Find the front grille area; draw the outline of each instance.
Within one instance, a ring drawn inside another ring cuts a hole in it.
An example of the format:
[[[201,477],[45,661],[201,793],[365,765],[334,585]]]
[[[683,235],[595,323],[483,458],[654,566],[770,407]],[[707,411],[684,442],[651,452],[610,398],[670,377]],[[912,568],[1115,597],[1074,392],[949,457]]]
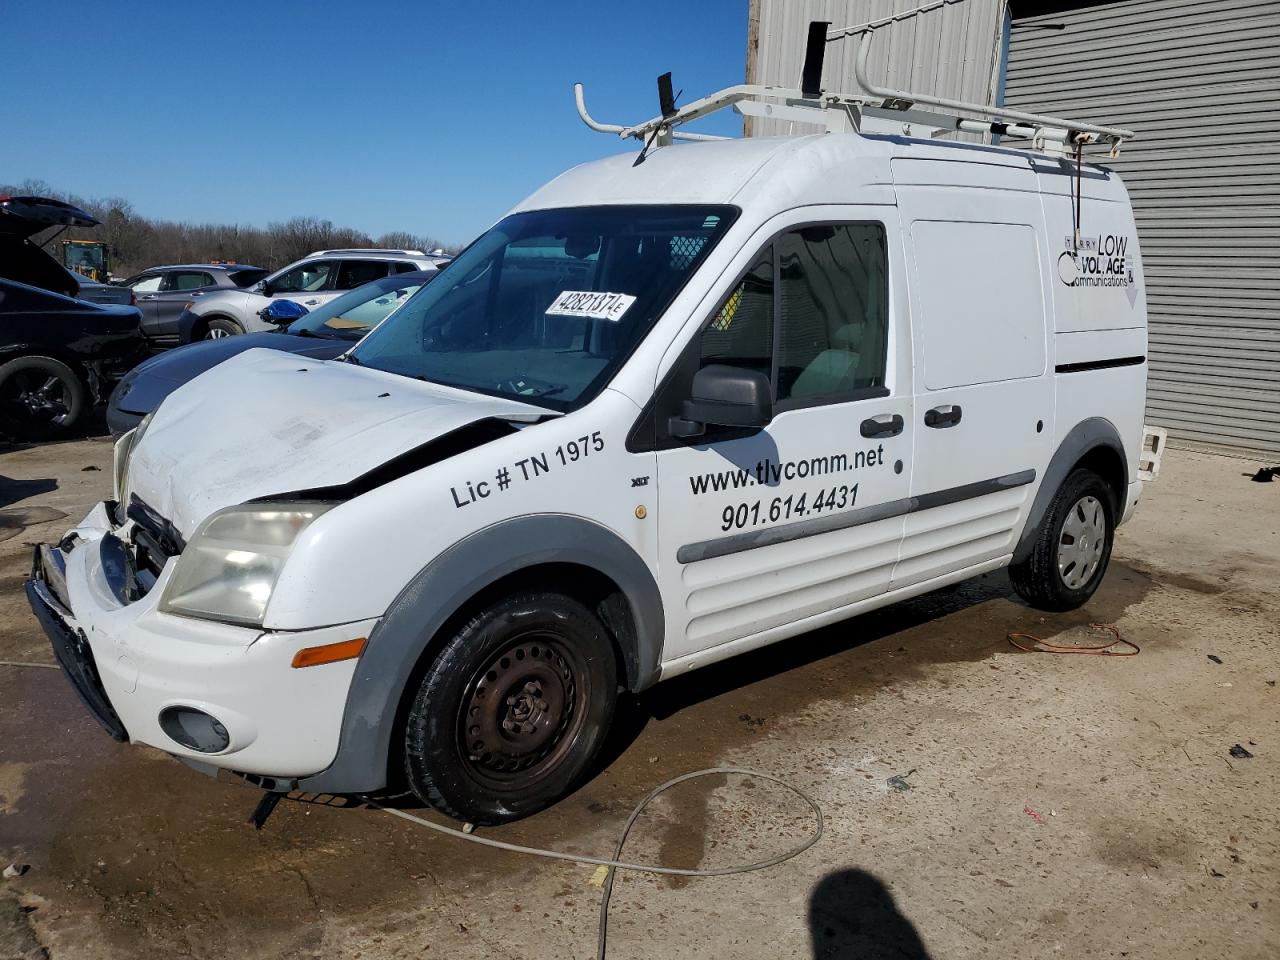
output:
[[[127,517],[136,523],[130,535],[131,555],[135,573],[148,572],[151,583],[159,575],[169,558],[180,555],[185,547],[184,540],[171,523],[134,494],[127,508]]]

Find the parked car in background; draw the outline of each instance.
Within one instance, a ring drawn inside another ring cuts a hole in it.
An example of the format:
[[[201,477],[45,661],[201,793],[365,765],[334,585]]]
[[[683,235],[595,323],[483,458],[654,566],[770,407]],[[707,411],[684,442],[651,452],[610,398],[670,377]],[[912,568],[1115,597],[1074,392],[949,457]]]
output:
[[[169,265],[153,267],[127,278],[120,286],[134,296],[143,313],[143,332],[156,345],[174,345],[178,343],[178,319],[189,302],[217,291],[235,291],[252,286],[267,276],[270,271],[260,267],[230,263]]]
[[[208,293],[186,305],[186,313],[178,318],[179,338],[183,343],[270,330],[272,325],[258,315],[273,299],[288,299],[311,309],[374,280],[397,274],[434,269],[450,260],[446,255],[409,250],[363,249],[338,249],[318,251],[266,277],[247,290],[227,290]]]
[[[134,294],[130,289],[114,284],[101,283],[93,280],[75,271],[70,271],[79,288],[76,298],[99,304],[112,304],[133,306],[137,305]]]
[[[412,271],[375,280],[311,310],[286,299],[272,300],[262,311],[266,322],[277,325],[271,332],[220,338],[186,345],[149,358],[120,381],[109,400],[106,423],[115,437],[132,429],[174,390],[225,360],[250,349],[263,347],[319,359],[332,359],[339,356],[401,306],[439,271]]]
[[[68,435],[94,403],[106,396],[120,377],[145,356],[145,341],[140,330],[141,311],[130,305],[97,305],[78,298],[81,281],[29,238],[53,225],[92,226],[98,222],[83,210],[57,200],[34,197],[0,197],[0,432],[19,439],[50,439]]]

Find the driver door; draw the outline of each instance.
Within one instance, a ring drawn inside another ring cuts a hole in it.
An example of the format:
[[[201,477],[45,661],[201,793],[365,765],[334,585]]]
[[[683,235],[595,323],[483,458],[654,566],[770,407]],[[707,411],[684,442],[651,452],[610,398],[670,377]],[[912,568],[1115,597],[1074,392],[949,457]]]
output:
[[[900,313],[901,264],[891,255],[887,238],[897,236],[896,212],[891,207],[821,208],[826,217],[787,226],[742,258],[727,287],[660,387],[655,404],[661,581],[667,619],[664,663],[723,647],[712,658],[808,629],[814,618],[886,592],[898,554],[909,492],[913,398],[910,377],[909,333]],[[695,372],[709,363],[768,372],[774,403],[773,422],[758,432],[707,425],[704,435],[686,438],[671,435],[670,418],[678,416]]]

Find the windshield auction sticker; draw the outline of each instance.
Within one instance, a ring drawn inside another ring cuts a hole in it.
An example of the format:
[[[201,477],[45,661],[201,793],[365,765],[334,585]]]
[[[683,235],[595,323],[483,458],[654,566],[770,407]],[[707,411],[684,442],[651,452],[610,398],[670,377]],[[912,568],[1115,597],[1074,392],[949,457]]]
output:
[[[560,293],[550,307],[545,311],[546,315],[568,316],[599,320],[618,321],[636,300],[635,296],[621,293],[599,292],[565,291]]]

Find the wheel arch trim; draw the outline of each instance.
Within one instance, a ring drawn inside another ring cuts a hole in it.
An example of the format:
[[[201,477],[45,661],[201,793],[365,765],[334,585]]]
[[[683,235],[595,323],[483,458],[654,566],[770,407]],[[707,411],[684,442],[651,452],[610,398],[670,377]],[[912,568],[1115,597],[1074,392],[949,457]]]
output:
[[[1106,418],[1095,417],[1083,420],[1068,432],[1049,461],[1027,517],[1021,536],[1013,554],[1012,563],[1023,562],[1032,550],[1040,526],[1056,493],[1071,471],[1080,461],[1096,450],[1106,450],[1115,454],[1123,472],[1122,485],[1117,494],[1117,512],[1123,507],[1124,492],[1130,480],[1128,461],[1123,443],[1115,426]]]
[[[636,692],[656,682],[662,649],[664,617],[660,591],[647,564],[632,547],[607,528],[580,517],[558,514],[517,517],[479,530],[445,550],[423,568],[398,595],[370,635],[366,649],[359,660],[345,704],[337,753],[329,768],[299,782],[299,789],[318,792],[345,793],[375,791],[386,785],[391,746],[400,706],[410,677],[440,630],[477,594],[505,577],[545,564],[577,564],[593,568],[614,581],[629,604],[634,629],[626,636],[615,630],[625,667],[628,687]]]

